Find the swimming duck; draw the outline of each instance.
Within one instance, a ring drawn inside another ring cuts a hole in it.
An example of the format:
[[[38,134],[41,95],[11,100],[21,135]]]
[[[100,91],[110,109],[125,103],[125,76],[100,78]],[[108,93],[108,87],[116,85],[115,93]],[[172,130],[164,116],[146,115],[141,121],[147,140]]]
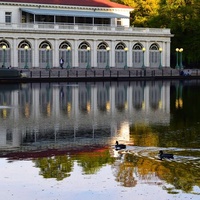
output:
[[[164,151],[160,150],[159,152],[159,156],[162,161],[163,158],[170,159],[174,159],[174,158],[173,154],[167,154],[162,152]]]
[[[124,144],[119,144],[117,140],[115,146],[115,150],[117,150],[126,149],[126,145]]]

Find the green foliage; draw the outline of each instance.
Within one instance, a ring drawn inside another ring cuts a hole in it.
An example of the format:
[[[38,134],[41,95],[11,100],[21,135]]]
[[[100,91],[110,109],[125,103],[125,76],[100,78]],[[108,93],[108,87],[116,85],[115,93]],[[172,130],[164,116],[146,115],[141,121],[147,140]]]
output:
[[[114,158],[112,158],[109,152],[109,150],[106,150],[102,152],[87,152],[72,156],[65,155],[49,157],[39,158],[34,160],[35,166],[40,169],[40,175],[41,175],[45,178],[54,178],[58,181],[60,181],[70,176],[70,175],[73,170],[73,168],[75,160],[77,161],[78,165],[82,167],[84,173],[87,174],[93,174],[99,171],[104,165],[113,163],[114,162]]]
[[[175,56],[175,48],[180,47],[184,49],[183,60],[184,58],[184,63],[187,67],[195,65],[194,67],[198,67],[199,62],[200,58],[200,52],[197,47],[198,47],[200,43],[199,39],[200,33],[200,22],[199,24],[200,17],[198,13],[200,13],[200,2],[195,0],[181,0],[177,1],[173,0],[161,0],[160,7],[158,11],[158,15],[151,18],[149,22],[150,27],[166,28],[170,28],[174,36],[172,39],[172,56],[176,57]]]
[[[70,176],[70,172],[72,171],[73,163],[72,159],[70,157],[66,156],[58,156],[54,157],[38,158],[39,159],[35,160],[36,167],[40,168],[40,175],[41,175],[45,178],[56,178],[58,181]]]
[[[107,164],[111,164],[114,160],[110,155],[109,151],[104,151],[106,152],[98,153],[90,153],[90,155],[86,154],[82,154],[77,156],[78,163],[82,168],[84,173],[87,174],[94,174],[99,171],[102,167],[103,166]]]
[[[191,67],[200,68],[200,48],[198,48],[200,45],[200,14],[200,0],[131,0],[114,0],[116,2],[131,6],[135,9],[131,14],[131,26],[139,27],[162,28],[170,28],[172,33],[174,36],[172,39],[171,50],[172,56],[172,62],[174,57],[175,58],[175,48],[184,48],[183,57],[184,65],[187,67]],[[174,62],[171,66],[175,66],[175,60],[174,58]]]
[[[187,156],[186,155],[190,154],[196,158],[198,158],[198,153],[196,156],[196,152],[191,152],[190,150],[186,150],[182,156],[180,155],[176,155],[182,157],[178,161],[174,160],[172,163],[168,160],[164,160],[161,162],[158,160],[152,158],[155,156],[155,152],[149,159],[149,155],[145,156],[143,153],[141,156],[139,151],[139,155],[131,152],[125,152],[123,161],[119,164],[115,170],[116,181],[120,182],[124,186],[128,187],[132,187],[136,186],[138,177],[141,180],[149,181],[152,185],[151,177],[158,177],[158,179],[162,180],[171,185],[163,185],[162,188],[171,194],[175,194],[181,191],[188,193],[196,193],[193,190],[194,186],[200,187],[200,184],[197,177],[199,177],[200,173],[198,169],[198,159],[195,164],[194,160],[189,160],[183,157]],[[136,177],[134,172],[137,172],[137,179]]]
[[[133,10],[135,11],[131,12],[131,24],[132,26],[141,27],[147,27],[149,26],[148,22],[151,17],[157,14],[159,4],[159,0],[133,0],[115,0],[115,2],[127,5],[135,9]]]

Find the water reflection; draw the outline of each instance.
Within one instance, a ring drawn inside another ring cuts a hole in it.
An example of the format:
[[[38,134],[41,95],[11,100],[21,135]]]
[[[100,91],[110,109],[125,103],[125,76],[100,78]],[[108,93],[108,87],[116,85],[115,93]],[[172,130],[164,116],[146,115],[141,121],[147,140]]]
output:
[[[200,127],[199,103],[200,98],[198,81],[136,81],[134,82],[77,83],[42,83],[11,85],[1,85],[0,90],[0,157],[5,157],[11,162],[17,159],[27,159],[32,161],[39,170],[39,174],[46,179],[55,179],[59,181],[70,178],[78,165],[81,169],[83,174],[96,174],[107,166],[111,166],[112,174],[117,182],[124,187],[135,187],[140,184],[144,184],[160,186],[169,193],[175,194],[181,191],[200,195],[200,170],[199,166],[200,162],[200,137],[199,133]],[[160,149],[174,154],[176,158],[172,161],[160,161],[157,156]],[[127,149],[123,151],[115,151],[112,147],[116,140],[122,141],[127,144]]]
[[[200,172],[199,168],[200,160],[200,149],[196,149],[191,152],[191,150],[175,149],[177,150],[171,149],[170,150],[175,152],[175,159],[172,161],[167,160],[163,161],[159,160],[156,155],[156,152],[158,152],[158,148],[147,148],[135,147],[127,151],[123,151],[119,153],[120,154],[118,161],[114,163],[113,170],[116,177],[117,181],[121,182],[122,185],[126,187],[133,187],[139,184],[143,183],[152,185],[162,185],[164,189],[171,193],[179,193],[179,190],[183,190],[185,192],[194,192],[193,190],[195,186],[200,187],[200,181],[198,177],[200,177]],[[171,185],[167,188],[166,183]],[[200,189],[198,193],[200,195]],[[123,162],[121,161],[123,158]]]
[[[1,135],[2,139],[0,146],[7,147],[19,147],[28,143],[33,143],[40,142],[44,140],[57,142],[60,140],[67,139],[67,141],[75,141],[79,138],[87,138],[92,140],[100,138],[105,138],[104,143],[110,142],[113,137],[118,137],[118,140],[130,141],[130,125],[137,123],[155,123],[168,124],[170,121],[170,82],[139,82],[109,83],[111,82],[101,83],[89,83],[69,84],[65,83],[23,84],[17,87],[10,84],[10,89],[4,90],[0,90],[0,95],[1,115],[0,119],[2,123],[1,128]]]

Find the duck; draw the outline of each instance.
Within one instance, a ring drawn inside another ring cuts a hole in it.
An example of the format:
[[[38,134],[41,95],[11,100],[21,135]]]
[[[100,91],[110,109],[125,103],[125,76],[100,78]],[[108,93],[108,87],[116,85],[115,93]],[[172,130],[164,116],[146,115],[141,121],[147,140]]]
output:
[[[162,158],[170,159],[174,159],[174,155],[172,154],[167,154],[162,152],[164,151],[160,150],[159,153],[160,160],[164,159]]]
[[[117,150],[126,149],[126,145],[124,144],[119,144],[117,140],[115,146],[115,150]]]

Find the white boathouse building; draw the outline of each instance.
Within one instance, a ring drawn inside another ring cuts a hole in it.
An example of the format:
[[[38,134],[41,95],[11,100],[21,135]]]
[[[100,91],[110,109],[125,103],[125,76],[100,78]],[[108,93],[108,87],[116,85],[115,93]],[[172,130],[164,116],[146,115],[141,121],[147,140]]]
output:
[[[127,68],[153,68],[170,67],[170,43],[172,35],[169,29],[147,28],[130,27],[130,13],[133,8],[106,0],[42,0],[0,0],[0,63],[2,67],[29,68],[58,68],[60,58],[64,58],[64,68],[69,68],[73,67],[78,68]]]

